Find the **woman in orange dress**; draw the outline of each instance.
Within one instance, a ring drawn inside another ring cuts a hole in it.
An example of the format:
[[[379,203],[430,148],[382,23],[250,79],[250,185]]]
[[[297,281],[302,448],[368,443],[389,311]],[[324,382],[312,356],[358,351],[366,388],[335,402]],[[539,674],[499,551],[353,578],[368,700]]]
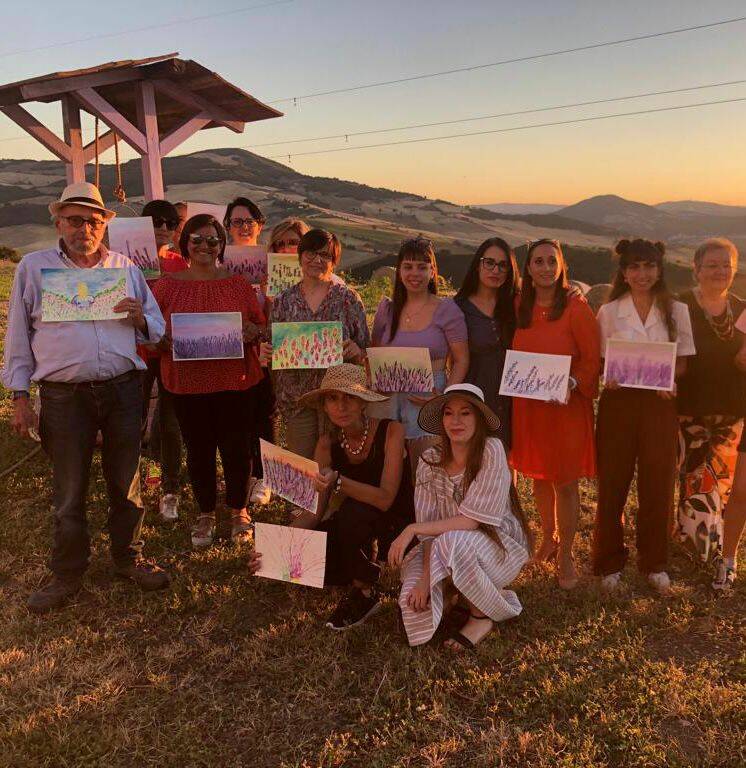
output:
[[[571,590],[579,581],[572,557],[572,547],[579,516],[578,478],[596,476],[593,412],[593,400],[597,393],[600,364],[600,332],[595,316],[584,299],[570,294],[566,265],[559,241],[543,239],[530,243],[523,271],[523,283],[517,311],[517,326],[512,348],[527,352],[568,355],[572,357],[568,398],[566,402],[549,402],[515,397],[513,403],[512,448],[511,463],[516,470],[533,479],[535,505],[540,513],[543,539],[535,561],[557,559],[557,578],[560,587]]]

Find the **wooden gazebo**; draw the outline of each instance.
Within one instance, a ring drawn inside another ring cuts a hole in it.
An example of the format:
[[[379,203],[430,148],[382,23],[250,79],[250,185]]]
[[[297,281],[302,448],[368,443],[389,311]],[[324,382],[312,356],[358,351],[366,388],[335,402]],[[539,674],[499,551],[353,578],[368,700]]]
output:
[[[237,133],[243,132],[246,123],[282,116],[280,112],[264,104],[195,61],[179,59],[177,52],[145,59],[111,62],[87,69],[55,73],[0,86],[0,110],[57,157],[65,163],[68,183],[85,181],[85,165],[114,145],[118,137],[140,154],[144,189],[146,199],[164,198],[161,159],[198,131],[206,128],[225,127]],[[20,105],[30,102],[57,102],[61,103],[64,131],[64,141]],[[81,129],[81,108],[109,127],[97,140],[84,144]]]

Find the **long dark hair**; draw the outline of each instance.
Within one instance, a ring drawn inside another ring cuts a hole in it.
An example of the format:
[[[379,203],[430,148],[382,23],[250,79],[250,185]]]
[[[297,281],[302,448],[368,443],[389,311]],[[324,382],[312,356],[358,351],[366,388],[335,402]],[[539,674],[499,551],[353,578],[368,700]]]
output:
[[[630,291],[630,287],[624,276],[624,271],[627,267],[636,262],[653,262],[658,266],[659,272],[658,280],[650,289],[654,297],[654,302],[663,316],[668,332],[669,341],[675,341],[677,336],[677,330],[675,321],[673,317],[673,300],[664,278],[664,262],[663,258],[666,248],[663,242],[654,242],[640,238],[632,240],[622,239],[617,243],[614,250],[619,258],[619,266],[613,280],[607,303],[616,300]]]
[[[481,468],[486,442],[490,434],[488,430],[486,421],[480,409],[470,404],[475,417],[475,432],[469,442],[466,463],[461,485],[461,492],[464,497]],[[525,534],[530,554],[533,550],[533,536],[522,508],[518,494],[511,477],[511,483],[509,497],[511,510],[519,522]],[[453,459],[451,441],[444,432],[442,439],[435,447],[437,454],[436,460],[429,461],[423,457],[420,458],[431,467],[445,470]],[[487,532],[504,551],[504,546],[496,531],[490,527]]]
[[[455,297],[456,302],[465,300],[477,293],[479,285],[479,277],[480,261],[489,248],[496,247],[505,254],[508,264],[508,272],[505,280],[498,290],[496,303],[492,318],[499,321],[511,339],[515,324],[515,298],[520,290],[520,277],[514,252],[507,242],[499,237],[493,237],[486,240],[478,247],[465,275],[460,288]]]
[[[189,237],[192,233],[201,228],[207,226],[213,226],[220,241],[220,249],[217,258],[218,262],[222,264],[227,240],[226,232],[224,228],[216,218],[210,214],[205,213],[203,214],[198,214],[188,219],[182,230],[179,241],[179,247],[182,257],[188,262],[190,258],[188,250]]]
[[[539,245],[551,244],[555,250],[561,269],[560,275],[555,285],[555,292],[548,320],[553,321],[559,319],[567,306],[569,287],[567,264],[559,241],[547,238],[543,238],[529,243],[522,274],[522,281],[519,306],[517,316],[517,327],[522,328],[530,328],[536,297],[536,293],[532,277],[529,273],[529,266],[532,254]]]
[[[390,342],[398,331],[402,310],[407,298],[407,291],[401,279],[400,272],[401,263],[405,260],[429,262],[433,271],[432,277],[428,284],[428,291],[436,296],[438,292],[438,280],[437,263],[433,243],[428,239],[420,237],[404,241],[401,246],[397,258],[396,271],[392,301],[392,313],[389,337]]]

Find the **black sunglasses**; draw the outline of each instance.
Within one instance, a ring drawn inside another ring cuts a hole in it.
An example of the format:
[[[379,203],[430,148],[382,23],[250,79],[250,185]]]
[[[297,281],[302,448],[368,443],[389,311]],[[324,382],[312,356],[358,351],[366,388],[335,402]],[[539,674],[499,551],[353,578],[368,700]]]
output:
[[[220,238],[216,236],[205,236],[197,234],[189,234],[189,241],[194,245],[199,245],[204,242],[210,247],[214,247],[218,246],[221,242]]]
[[[180,222],[179,218],[175,219],[156,216],[152,217],[153,225],[156,228],[160,228],[165,225],[168,230],[175,230],[178,226]]]

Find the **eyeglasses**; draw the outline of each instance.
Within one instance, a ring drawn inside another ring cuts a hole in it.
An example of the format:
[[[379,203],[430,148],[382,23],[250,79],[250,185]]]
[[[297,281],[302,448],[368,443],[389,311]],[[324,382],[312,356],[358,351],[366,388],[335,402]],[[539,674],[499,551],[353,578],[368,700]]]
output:
[[[221,242],[220,238],[216,236],[205,236],[197,234],[189,234],[189,240],[192,244],[196,246],[205,243],[210,247],[214,247],[218,246]]]
[[[178,226],[181,220],[154,216],[150,218],[152,218],[154,228],[160,228],[165,225],[166,229],[171,230],[175,230]]]
[[[327,252],[321,251],[305,251],[301,254],[310,262],[316,261],[325,262],[330,262],[333,260],[333,256]]]
[[[62,215],[58,217],[64,219],[74,228],[77,229],[81,228],[86,223],[92,230],[97,231],[103,228],[106,224],[106,220],[98,218],[87,218],[75,215],[67,216]]]
[[[484,269],[488,271],[493,271],[496,269],[500,272],[509,272],[509,264],[507,260],[498,261],[488,257],[481,257],[480,261]]]
[[[244,226],[248,227],[252,227],[254,225],[258,225],[258,221],[252,218],[248,218],[244,219],[240,218],[233,218],[229,220],[229,225],[234,228],[240,228]]]
[[[274,248],[281,249],[295,247],[299,246],[300,240],[296,239],[291,240],[282,240],[276,241],[272,244]]]

